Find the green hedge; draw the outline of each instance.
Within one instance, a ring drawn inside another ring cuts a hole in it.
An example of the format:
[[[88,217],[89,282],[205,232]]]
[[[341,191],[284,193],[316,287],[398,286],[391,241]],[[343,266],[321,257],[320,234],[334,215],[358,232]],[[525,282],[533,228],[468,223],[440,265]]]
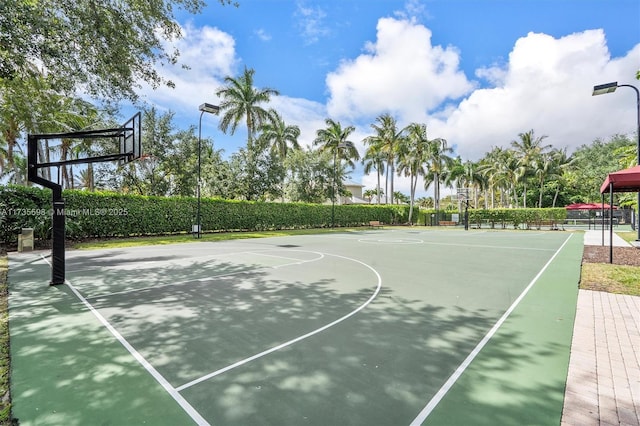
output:
[[[82,239],[86,238],[168,234],[190,232],[197,218],[197,199],[189,197],[150,197],[112,193],[90,192],[69,190],[64,192],[66,220],[66,234],[68,239]],[[292,203],[273,203],[238,201],[203,198],[201,202],[201,220],[203,232],[250,230],[290,229],[328,227],[334,222],[338,227],[367,225],[370,220],[378,220],[385,223],[406,223],[408,216],[408,206],[348,205],[335,205],[335,212],[331,205]],[[4,245],[15,246],[21,228],[33,226],[37,238],[48,239],[51,235],[51,190],[18,186],[0,186],[0,242]]]
[[[73,239],[166,234],[190,232],[196,222],[197,210],[197,199],[190,197],[151,197],[112,193],[91,192],[68,190],[63,193],[66,204],[66,234],[68,239]],[[339,227],[367,225],[370,220],[377,220],[389,224],[407,224],[409,207],[405,205],[325,205],[298,203],[272,203],[239,201],[203,198],[201,202],[201,219],[203,232],[313,228],[330,227],[333,223]],[[21,228],[32,227],[38,239],[47,239],[51,238],[51,191],[47,189],[18,186],[0,186],[0,243],[5,246],[15,246]],[[563,223],[567,213],[564,208],[469,210],[469,221],[471,226],[487,228],[511,228],[538,229]],[[429,224],[433,210],[420,210],[414,208],[414,222],[420,225]],[[439,211],[439,220],[451,220],[451,212]]]

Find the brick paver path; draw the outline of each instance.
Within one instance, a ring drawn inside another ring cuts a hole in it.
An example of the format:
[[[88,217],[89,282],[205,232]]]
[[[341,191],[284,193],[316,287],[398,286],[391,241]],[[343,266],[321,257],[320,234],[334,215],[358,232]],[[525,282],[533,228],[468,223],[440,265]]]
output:
[[[579,290],[578,301],[563,413],[562,424],[567,426],[610,425],[640,425],[640,297],[583,290]]]

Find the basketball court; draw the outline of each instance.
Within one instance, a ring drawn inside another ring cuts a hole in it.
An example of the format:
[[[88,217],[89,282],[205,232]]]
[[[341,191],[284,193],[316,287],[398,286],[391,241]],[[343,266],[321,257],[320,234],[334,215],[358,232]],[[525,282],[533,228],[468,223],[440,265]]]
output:
[[[581,236],[563,232],[495,232],[400,228],[326,234],[104,250],[67,251],[66,256],[66,285],[48,286],[51,268],[48,252],[11,253],[9,275],[13,410],[21,425],[75,424],[164,424],[261,425],[560,424],[583,245]]]

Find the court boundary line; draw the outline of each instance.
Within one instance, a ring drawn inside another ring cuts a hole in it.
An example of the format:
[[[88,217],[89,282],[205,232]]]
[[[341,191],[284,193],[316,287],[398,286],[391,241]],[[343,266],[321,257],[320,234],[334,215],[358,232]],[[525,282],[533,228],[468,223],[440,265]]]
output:
[[[243,365],[301,341],[320,333],[350,318],[368,306],[378,295],[382,287],[382,278],[375,268],[359,260],[340,255],[325,253],[321,253],[326,256],[332,256],[344,259],[358,263],[370,269],[379,280],[373,294],[362,304],[359,307],[345,315],[319,328],[290,340],[251,356],[243,359],[186,383],[175,388],[178,392],[227,372]]]
[[[113,327],[82,295],[71,283],[68,279],[65,283],[75,295],[89,310],[98,320],[135,359],[162,387],[178,404],[195,423],[201,426],[210,426],[210,423],[205,420],[198,412],[149,362]],[[41,255],[42,259],[50,265],[52,264]]]
[[[570,234],[562,244],[518,297],[464,360],[452,374],[410,424],[410,426],[420,426],[427,418],[457,381],[467,368],[515,309],[562,250],[574,234]]]

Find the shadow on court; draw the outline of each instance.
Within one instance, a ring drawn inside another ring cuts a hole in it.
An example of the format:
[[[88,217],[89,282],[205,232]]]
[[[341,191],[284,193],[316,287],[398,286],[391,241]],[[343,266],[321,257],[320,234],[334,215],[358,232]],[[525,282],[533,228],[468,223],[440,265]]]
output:
[[[501,315],[496,310],[445,304],[423,297],[410,297],[383,274],[384,285],[370,304],[349,318],[315,334],[231,369],[232,364],[335,322],[367,302],[376,291],[375,275],[356,263],[329,256],[322,261],[274,267],[262,259],[197,259],[189,263],[187,255],[129,257],[128,252],[115,250],[92,257],[90,252],[75,255],[68,261],[69,280],[87,300],[211,425],[409,425]],[[97,418],[104,424],[192,424],[192,419],[91,314],[68,286],[48,287],[41,284],[49,269],[41,260],[30,264],[14,264],[10,270],[12,355],[14,360],[14,412],[23,424],[94,424]],[[547,318],[551,304],[558,311],[572,297],[555,282],[542,287],[540,297],[556,301],[525,300],[493,338],[424,424],[547,424],[547,420],[558,419],[558,388],[565,389],[561,353],[568,355],[565,332],[548,329],[572,327],[571,308],[562,320]],[[545,367],[554,378],[542,377],[532,365]]]

